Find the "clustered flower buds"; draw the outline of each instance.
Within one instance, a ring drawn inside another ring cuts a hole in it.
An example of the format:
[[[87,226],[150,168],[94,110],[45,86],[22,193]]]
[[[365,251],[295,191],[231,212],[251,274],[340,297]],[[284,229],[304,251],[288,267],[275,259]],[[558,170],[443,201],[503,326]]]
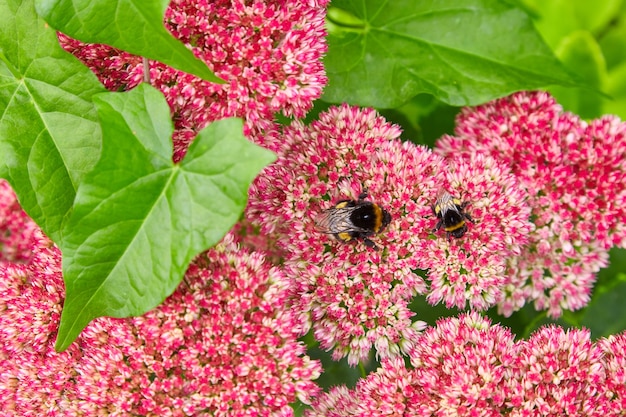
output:
[[[626,406],[624,373],[626,334],[592,342],[588,330],[565,330],[553,326],[541,328],[527,340],[515,341],[509,331],[474,312],[455,318],[442,319],[423,333],[409,353],[411,368],[400,358],[384,360],[377,371],[360,380],[354,389],[339,386],[320,396],[305,416],[315,417],[381,416],[386,415],[419,416],[558,416],[566,415],[589,416],[621,416]]]
[[[297,316],[282,306],[288,294],[287,282],[281,270],[270,265],[259,252],[251,253],[238,247],[229,235],[219,244],[196,259],[189,269],[182,284],[163,304],[141,317],[125,319],[100,318],[92,322],[66,351],[59,353],[53,349],[64,297],[60,251],[38,231],[32,238],[32,258],[21,264],[4,262],[0,270],[0,376],[1,415],[39,416],[49,409],[52,415],[121,416],[172,416],[208,414],[219,416],[246,415],[288,415],[293,411],[289,405],[297,400],[307,403],[320,391],[313,381],[320,375],[321,365],[306,355],[304,345],[296,340]]]
[[[167,9],[164,24],[173,35],[191,47],[195,55],[206,63],[226,84],[212,83],[157,62],[150,62],[150,83],[164,94],[170,106],[176,130],[174,136],[174,161],[181,160],[197,132],[213,121],[235,116],[244,118],[244,132],[251,136],[263,136],[263,132],[272,127],[275,113],[279,112],[286,116],[303,117],[311,107],[314,100],[320,97],[327,80],[321,58],[326,51],[324,19],[327,1],[305,2],[294,1],[234,0],[199,1],[193,0],[172,0]],[[134,88],[143,80],[142,58],[102,45],[84,44],[60,34],[61,45],[90,67],[110,91],[122,91]]]
[[[409,352],[423,323],[415,320],[408,304],[416,294],[425,295],[428,303],[481,311],[496,305],[507,316],[530,301],[553,317],[585,306],[598,270],[607,263],[609,247],[623,246],[626,215],[626,157],[626,124],[612,117],[586,123],[563,111],[547,93],[520,93],[473,109],[464,109],[458,121],[457,136],[446,136],[437,143],[436,151],[399,140],[400,131],[371,110],[347,106],[331,107],[308,126],[297,121],[282,130],[281,143],[273,145],[280,158],[263,172],[251,188],[247,219],[276,240],[292,283],[292,307],[304,315],[303,319],[324,349],[332,349],[335,360],[347,356],[351,365],[365,359],[373,346],[381,359]],[[316,227],[316,216],[359,198],[363,192],[392,216],[387,228],[376,236],[348,241]],[[447,203],[440,199],[443,190]]]
[[[164,25],[227,83],[214,84],[156,62],[149,62],[151,84],[164,92],[175,123],[173,160],[180,161],[198,131],[214,120],[232,116],[244,117],[246,136],[279,156],[253,183],[244,219],[215,247],[195,258],[182,285],[158,308],[137,319],[95,319],[65,353],[52,348],[64,297],[59,251],[22,212],[8,184],[0,184],[0,410],[17,415],[124,415],[180,416],[185,415],[292,415],[291,402],[314,403],[307,416],[439,415],[484,416],[620,415],[626,407],[626,338],[624,334],[592,342],[588,331],[543,327],[527,340],[515,341],[511,332],[476,313],[495,306],[507,316],[529,303],[555,317],[587,305],[597,271],[608,263],[608,249],[626,246],[626,124],[611,116],[587,123],[566,112],[546,92],[520,93],[460,112],[454,136],[442,136],[434,150],[400,140],[401,130],[372,110],[345,105],[330,108],[308,125],[298,120],[284,127],[274,122],[274,113],[302,118],[322,92],[326,79],[321,59],[326,50],[324,22],[326,1],[173,0],[167,9]],[[103,45],[87,45],[59,34],[61,44],[89,66],[110,91],[134,88],[143,78],[142,59]],[[296,339],[310,332],[335,361],[345,357],[351,366],[368,359],[374,349],[382,365],[352,388],[336,387],[316,398],[321,365],[307,356],[304,345]],[[420,294],[429,303],[475,311],[427,327],[408,306]]]
[[[489,155],[515,176],[524,190],[526,203],[531,207],[534,230],[528,236],[529,241],[518,256],[511,258],[506,273],[511,278],[507,288],[502,288],[507,297],[498,301],[501,312],[507,315],[520,308],[527,302],[534,302],[537,309],[547,309],[550,316],[557,317],[565,310],[577,310],[588,304],[597,271],[608,264],[608,249],[614,246],[625,248],[626,237],[626,123],[611,115],[587,123],[575,115],[565,112],[549,94],[541,92],[523,92],[474,108],[465,108],[457,120],[456,135],[444,137],[437,142],[437,152],[448,157],[465,158],[477,155]]]
[[[333,359],[348,356],[348,363],[355,364],[366,358],[373,346],[382,359],[410,350],[418,333],[426,324],[414,320],[408,305],[416,294],[427,294],[432,303],[443,301],[449,306],[487,309],[503,298],[502,289],[508,282],[504,272],[510,257],[519,254],[533,227],[523,191],[513,175],[491,158],[480,156],[464,161],[446,161],[427,148],[399,140],[400,130],[369,109],[360,109],[344,105],[331,108],[308,126],[297,121],[284,129],[277,162],[264,170],[251,188],[247,219],[259,225],[264,233],[278,236],[276,244],[282,249],[286,272],[292,280],[292,307],[303,315],[324,349],[333,349]],[[383,232],[371,238],[381,250],[375,250],[359,240],[345,243],[315,229],[315,217],[341,200],[356,200],[365,189],[371,200],[390,213],[392,221]],[[431,233],[438,220],[431,207],[442,188],[469,202],[468,208],[476,222],[461,239],[447,238],[445,233]],[[417,270],[428,270],[426,280]]]

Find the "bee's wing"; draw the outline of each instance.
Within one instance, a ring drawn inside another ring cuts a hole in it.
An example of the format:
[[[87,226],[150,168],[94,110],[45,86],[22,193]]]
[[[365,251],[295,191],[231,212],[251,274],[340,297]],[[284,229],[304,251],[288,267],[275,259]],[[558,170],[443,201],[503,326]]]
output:
[[[438,195],[436,203],[436,207],[438,207],[442,216],[445,216],[445,213],[449,211],[458,211],[454,202],[454,198],[448,192],[443,192]]]
[[[355,226],[350,220],[350,216],[354,209],[354,207],[345,207],[341,208],[331,208],[326,210],[317,216],[314,221],[317,230],[323,233],[334,234],[357,231],[365,231],[360,228]]]

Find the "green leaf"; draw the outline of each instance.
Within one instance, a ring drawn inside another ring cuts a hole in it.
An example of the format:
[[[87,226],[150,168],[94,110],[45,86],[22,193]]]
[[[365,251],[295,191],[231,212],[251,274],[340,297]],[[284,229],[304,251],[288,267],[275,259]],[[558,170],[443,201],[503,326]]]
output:
[[[595,87],[595,91],[588,88],[566,88],[558,86],[552,87],[550,91],[565,109],[588,119],[599,117],[602,113],[603,98],[599,92],[603,87],[607,76],[605,61],[600,47],[589,31],[585,30],[576,31],[565,37],[555,52],[562,61],[572,72],[576,71],[580,77],[586,81],[588,86]]]
[[[105,93],[94,97],[104,132],[102,158],[79,187],[74,210],[65,230],[63,271],[66,288],[66,296],[56,347],[59,351],[67,348],[89,322],[99,316],[125,317],[142,314],[158,305],[177,287],[192,257],[218,242],[239,218],[246,204],[248,186],[263,166],[275,159],[272,153],[248,142],[242,134],[243,121],[233,118],[215,122],[200,132],[180,164],[173,164],[170,136],[173,130],[168,107],[161,93],[148,85],[142,84],[128,93]]]
[[[316,341],[312,331],[311,331],[300,339],[307,345],[307,355],[314,360],[319,360],[322,364],[324,371],[316,381],[318,385],[325,389],[338,385],[345,385],[348,387],[354,387],[360,378],[364,377],[362,370],[367,374],[375,370],[379,365],[378,361],[374,360],[373,353],[371,353],[372,360],[366,362],[365,364],[361,363],[360,366],[366,366],[360,370],[359,367],[350,366],[345,357],[339,361],[333,360],[330,353],[321,349],[318,342]]]
[[[181,42],[172,36],[166,29],[162,21],[170,0],[35,0],[37,12],[52,26],[70,36],[87,43],[103,43],[129,52],[133,54],[160,61],[172,67],[195,75],[211,82],[220,83],[225,82],[219,78]]]
[[[92,72],[59,46],[55,31],[36,15],[32,1],[8,0],[0,2],[0,132],[0,175],[11,183],[23,208],[51,239],[59,243],[61,239],[61,229],[73,202],[76,190],[81,179],[93,166],[100,155],[101,135],[95,107],[91,100],[92,95],[105,91]]]
[[[626,315],[626,305],[623,300],[626,296],[626,275],[622,274],[618,274],[614,278],[611,284],[594,293],[593,298],[585,310],[585,314],[582,319],[582,325],[590,329],[594,338],[605,337],[619,333],[626,329],[626,323],[623,319]]]
[[[594,286],[594,290],[592,297],[596,295],[598,291],[602,291],[615,284],[615,277],[625,270],[626,272],[626,249],[614,247],[609,250],[609,262],[608,266],[600,270],[597,275],[597,280]]]
[[[334,0],[328,14],[329,28],[329,50],[325,60],[329,81],[323,98],[327,101],[342,102],[386,108],[399,106],[418,93],[429,93],[445,103],[453,105],[475,105],[522,89],[534,89],[554,84],[573,85],[574,81],[545,44],[524,12],[503,1],[487,0],[445,0],[434,2],[360,0]],[[352,18],[343,18],[349,12]],[[341,13],[334,12],[334,8],[339,9]]]

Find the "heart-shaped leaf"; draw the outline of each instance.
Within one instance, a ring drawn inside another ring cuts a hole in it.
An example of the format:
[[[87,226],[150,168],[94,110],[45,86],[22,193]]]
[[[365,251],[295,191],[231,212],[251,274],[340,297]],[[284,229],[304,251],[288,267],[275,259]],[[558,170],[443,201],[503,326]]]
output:
[[[62,32],[84,42],[107,44],[134,54],[162,62],[174,68],[193,74],[206,80],[218,83],[225,82],[219,78],[181,42],[172,36],[166,29],[163,23],[165,12],[170,0],[35,0],[37,12],[51,25]]]
[[[520,90],[544,87],[552,84],[573,85],[574,81],[543,41],[526,14],[507,2],[492,0],[442,0],[434,2],[403,0],[381,2],[377,0],[334,0],[328,13],[329,31],[329,50],[325,60],[329,83],[322,99],[332,102],[347,101],[354,104],[387,108],[399,106],[419,93],[429,93],[445,103],[453,105],[474,105]]]
[[[23,208],[52,240],[60,242],[62,225],[72,205],[79,180],[92,168],[100,156],[101,136],[96,110],[91,98],[95,94],[105,91],[93,73],[59,46],[55,31],[36,15],[32,1],[7,0],[0,2],[0,146],[0,175],[10,182]]]
[[[56,346],[59,350],[65,349],[91,320],[100,316],[124,317],[142,314],[160,304],[178,285],[189,263],[194,256],[218,242],[239,218],[246,204],[249,184],[263,167],[274,159],[273,154],[247,141],[242,133],[243,121],[233,118],[214,122],[198,134],[180,165],[172,162],[171,135],[173,130],[168,106],[161,93],[147,85],[143,84],[128,93],[105,93],[95,97],[103,133],[102,157],[91,174],[87,175],[78,190],[74,210],[64,230],[63,267],[66,295]]]

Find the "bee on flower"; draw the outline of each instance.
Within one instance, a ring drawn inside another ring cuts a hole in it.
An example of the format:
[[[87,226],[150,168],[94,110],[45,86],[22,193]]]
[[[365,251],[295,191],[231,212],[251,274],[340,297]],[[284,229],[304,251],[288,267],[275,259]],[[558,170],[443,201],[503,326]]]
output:
[[[365,245],[376,250],[378,249],[377,245],[370,239],[370,237],[381,232],[391,221],[391,216],[388,211],[373,202],[364,200],[369,196],[366,190],[358,196],[358,200],[343,200],[339,202],[333,207],[326,210],[316,218],[316,226],[319,231],[323,233],[331,234],[338,240],[345,242],[349,242],[355,239],[362,239]]]
[[[436,201],[431,207],[434,215],[438,218],[438,222],[432,232],[435,233],[443,227],[446,232],[448,238],[454,237],[459,238],[463,237],[468,230],[467,221],[474,223],[474,221],[470,215],[465,212],[465,208],[470,204],[467,201],[463,202],[458,198],[454,197],[442,188],[438,193]]]

